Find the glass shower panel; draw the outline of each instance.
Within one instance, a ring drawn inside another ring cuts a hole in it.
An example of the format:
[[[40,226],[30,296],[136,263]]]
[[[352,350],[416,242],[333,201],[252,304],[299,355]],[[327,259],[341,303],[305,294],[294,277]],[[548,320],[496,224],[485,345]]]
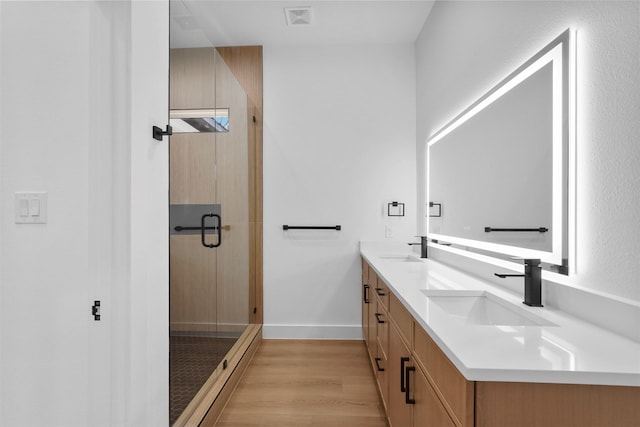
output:
[[[249,320],[249,208],[247,95],[215,48],[171,49],[171,111],[206,109],[228,112],[225,131],[209,132],[174,133],[170,141],[170,422],[180,424],[197,402],[193,399],[201,388],[212,381],[221,371],[232,347],[247,327]]]
[[[229,108],[231,118],[229,122],[229,132],[217,135],[216,159],[217,163],[216,183],[217,197],[221,204],[223,223],[223,244],[217,252],[218,267],[217,272],[217,307],[219,335],[236,338],[240,336],[249,323],[249,200],[248,112],[247,107],[247,94],[218,52],[216,50],[216,105]],[[226,344],[221,340],[221,345]]]
[[[216,201],[215,174],[215,134],[189,135],[171,136],[170,159],[171,174],[170,189],[170,399],[170,419],[173,424],[207,380],[220,362],[217,339],[218,333],[216,303],[217,261],[214,248],[206,247],[213,242],[217,226],[210,215],[221,213],[220,205]]]

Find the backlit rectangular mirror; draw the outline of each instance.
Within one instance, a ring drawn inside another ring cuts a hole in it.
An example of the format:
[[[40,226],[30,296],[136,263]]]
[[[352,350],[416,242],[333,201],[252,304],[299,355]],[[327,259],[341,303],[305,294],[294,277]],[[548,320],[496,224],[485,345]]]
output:
[[[571,126],[572,68],[571,33],[568,29],[427,140],[427,202],[438,207],[438,216],[429,212],[427,220],[427,235],[432,240],[449,243],[467,250],[485,252],[498,255],[540,259],[554,267],[550,270],[566,273],[569,255],[569,183]]]

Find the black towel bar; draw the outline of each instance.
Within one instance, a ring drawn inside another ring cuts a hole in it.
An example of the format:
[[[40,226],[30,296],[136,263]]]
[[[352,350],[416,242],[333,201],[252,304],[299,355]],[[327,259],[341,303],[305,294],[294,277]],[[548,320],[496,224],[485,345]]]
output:
[[[288,230],[299,229],[308,229],[306,230],[313,229],[326,229],[337,230],[341,230],[341,225],[329,226],[295,226],[283,225],[282,227],[284,231]]]
[[[499,228],[485,227],[484,231],[487,232],[535,232],[544,233],[548,231],[548,228],[544,227],[534,228]]]

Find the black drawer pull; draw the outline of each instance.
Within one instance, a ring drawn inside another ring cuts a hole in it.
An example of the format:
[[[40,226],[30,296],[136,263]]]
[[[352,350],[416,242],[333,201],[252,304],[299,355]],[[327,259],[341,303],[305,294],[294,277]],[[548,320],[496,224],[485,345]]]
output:
[[[369,298],[369,294],[368,292],[370,287],[368,284],[364,284],[363,287],[363,296],[365,305],[370,303]]]
[[[383,315],[380,313],[375,313],[375,317],[376,317],[378,323],[385,323],[385,321],[380,319],[380,315],[381,316]]]
[[[380,367],[379,361],[380,363],[381,358],[377,357],[375,358],[375,362],[377,370],[378,371],[385,371],[385,369]]]
[[[385,296],[386,294],[384,293],[382,288],[380,288],[376,287],[375,289],[377,294],[380,296]]]
[[[405,363],[409,361],[411,359],[408,357],[401,357],[400,362],[400,391],[402,392],[406,392],[405,381]]]
[[[408,404],[414,404],[416,403],[415,399],[410,398],[410,373],[411,371],[415,371],[415,367],[411,366],[407,366],[405,369],[406,382],[405,397],[405,403]]]

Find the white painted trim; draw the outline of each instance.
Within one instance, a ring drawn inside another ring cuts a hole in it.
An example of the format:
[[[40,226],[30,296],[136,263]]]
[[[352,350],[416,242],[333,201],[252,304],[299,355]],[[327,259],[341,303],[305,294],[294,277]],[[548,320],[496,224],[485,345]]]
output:
[[[2,305],[2,297],[3,289],[2,285],[3,269],[2,257],[0,255],[0,308]],[[4,205],[1,198],[0,201],[0,242],[2,242],[2,230],[3,228],[2,213],[4,209]],[[2,350],[3,336],[3,322],[0,322],[0,358],[3,354]],[[2,55],[0,55],[0,101],[2,98]],[[2,133],[0,130],[0,166],[1,168],[2,150],[3,145],[2,138]],[[2,102],[0,102],[0,129],[3,129],[2,122],[3,115],[2,112]],[[0,173],[0,194],[3,194],[2,173]],[[3,419],[3,405],[0,404],[0,423]],[[0,3],[0,30],[1,30],[2,14],[2,6]],[[0,32],[0,47],[2,44],[2,30]],[[2,246],[0,244],[0,254],[2,250]],[[0,377],[2,377],[2,373],[0,370]],[[0,395],[3,393],[0,389]]]
[[[268,339],[325,339],[348,340],[362,340],[362,325],[313,325],[265,324],[263,327],[263,338]]]
[[[129,233],[130,261],[130,279],[128,340],[128,368],[126,406],[126,426],[152,427],[169,425],[169,339],[168,334],[169,322],[168,219],[168,140],[158,141],[152,138],[152,125],[164,126],[168,121],[169,17],[169,4],[167,0],[131,2],[131,76],[131,123],[130,229]]]

